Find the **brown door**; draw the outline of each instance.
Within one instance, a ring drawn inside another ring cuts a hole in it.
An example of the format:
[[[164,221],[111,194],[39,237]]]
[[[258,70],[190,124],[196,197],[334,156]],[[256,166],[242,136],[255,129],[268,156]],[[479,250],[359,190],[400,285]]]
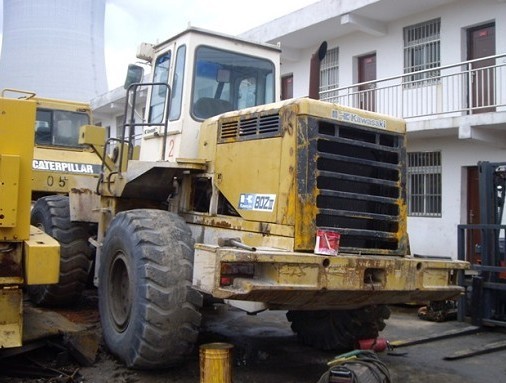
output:
[[[358,58],[358,82],[361,83],[376,80],[376,54],[372,54],[364,56]],[[370,111],[375,111],[375,89],[376,85],[373,83],[361,85],[358,90],[359,91],[358,108]]]
[[[467,170],[467,224],[479,224],[480,222],[479,185],[479,175],[477,167],[469,167]],[[467,256],[467,260],[473,263],[481,263],[481,252],[479,246],[481,242],[481,234],[479,230],[472,230],[467,233],[467,247],[466,252]]]
[[[469,103],[473,109],[473,113],[493,112],[496,108],[491,105],[495,105],[494,88],[495,69],[492,67],[496,64],[494,59],[487,59],[485,60],[480,60],[472,64],[471,69],[471,84],[470,95],[471,99]],[[472,28],[468,30],[468,60],[472,60],[495,55],[495,24],[488,24],[483,26]]]
[[[293,75],[282,76],[281,83],[282,87],[281,88],[281,100],[286,100],[292,98],[293,98]]]

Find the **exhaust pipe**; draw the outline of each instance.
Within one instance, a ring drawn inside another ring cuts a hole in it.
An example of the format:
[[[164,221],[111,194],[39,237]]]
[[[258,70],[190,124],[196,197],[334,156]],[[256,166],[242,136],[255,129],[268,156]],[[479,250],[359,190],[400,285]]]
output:
[[[319,48],[312,56],[310,62],[310,67],[309,90],[309,98],[319,100],[320,76],[320,67],[321,61],[325,58],[327,51],[327,42],[325,41],[321,43]]]

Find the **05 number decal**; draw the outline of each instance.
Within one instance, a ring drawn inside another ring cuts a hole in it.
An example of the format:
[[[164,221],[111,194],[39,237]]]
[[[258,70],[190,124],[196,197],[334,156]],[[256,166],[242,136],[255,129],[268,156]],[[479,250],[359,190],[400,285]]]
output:
[[[57,176],[56,181],[54,176],[50,175],[51,176],[48,176],[46,181],[47,185],[47,186],[51,187],[55,186],[55,182],[57,187],[64,188],[67,184],[67,178],[63,176],[58,177]]]

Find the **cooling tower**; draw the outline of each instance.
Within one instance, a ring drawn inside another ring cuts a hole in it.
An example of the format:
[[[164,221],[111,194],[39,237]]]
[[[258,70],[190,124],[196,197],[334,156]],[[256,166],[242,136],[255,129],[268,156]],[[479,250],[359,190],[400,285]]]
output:
[[[94,97],[107,91],[104,51],[104,32],[105,0],[3,0],[3,39],[0,60],[0,88],[14,88],[35,91],[39,96],[89,102]]]

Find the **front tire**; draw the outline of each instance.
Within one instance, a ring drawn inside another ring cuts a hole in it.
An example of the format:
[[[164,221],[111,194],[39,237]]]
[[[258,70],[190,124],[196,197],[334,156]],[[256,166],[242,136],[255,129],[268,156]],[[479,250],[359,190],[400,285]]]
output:
[[[32,302],[37,305],[50,306],[65,306],[76,302],[87,285],[88,276],[92,261],[92,251],[88,242],[90,225],[82,223],[75,223],[70,221],[69,200],[67,196],[53,195],[40,198],[35,203],[31,212],[31,225],[35,226],[51,236],[60,243],[60,265],[59,282],[55,284],[28,286],[27,292]]]
[[[389,318],[391,312],[386,305],[380,305],[376,306],[368,306],[363,308],[351,310],[313,311],[288,311],[287,318],[291,323],[291,328],[297,335],[300,341],[304,344],[324,350],[341,351],[348,351],[356,348],[360,339],[369,339],[378,337],[380,331],[384,329],[385,325],[384,320]]]
[[[132,210],[117,214],[109,226],[104,241],[100,260],[99,283],[99,309],[104,340],[109,350],[131,368],[164,368],[181,363],[192,351],[197,340],[201,319],[198,309],[202,306],[202,295],[191,288],[193,268],[193,242],[189,228],[179,216],[165,211],[151,210]]]

